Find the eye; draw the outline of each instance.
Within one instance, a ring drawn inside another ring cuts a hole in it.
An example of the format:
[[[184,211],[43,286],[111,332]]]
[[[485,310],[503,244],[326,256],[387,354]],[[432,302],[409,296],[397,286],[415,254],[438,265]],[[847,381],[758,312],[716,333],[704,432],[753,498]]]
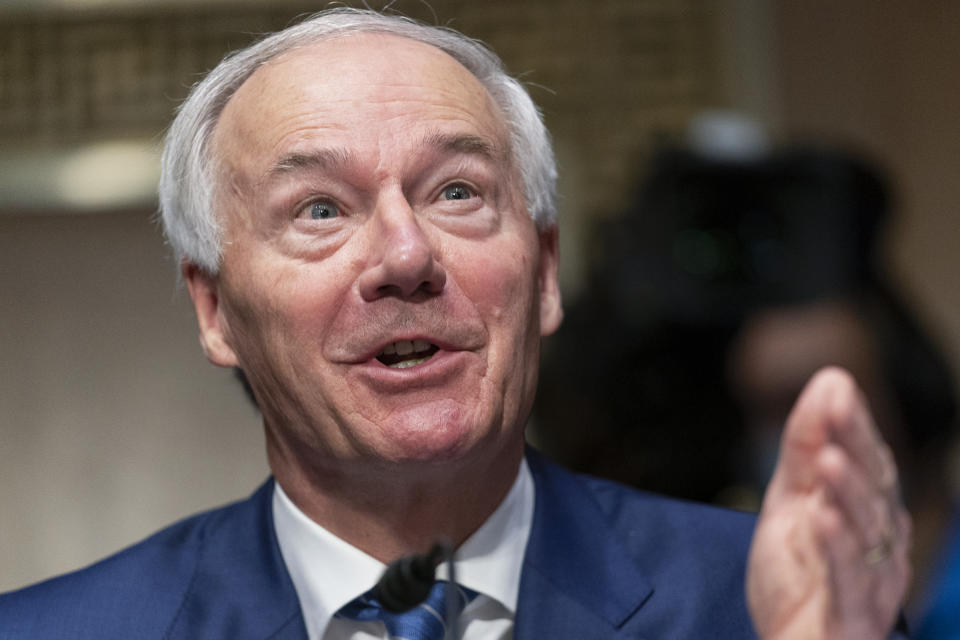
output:
[[[319,201],[311,204],[306,212],[312,220],[324,220],[339,217],[340,211],[336,205],[328,201]]]
[[[464,200],[472,198],[474,195],[469,188],[461,184],[453,184],[443,188],[442,195],[445,200]]]

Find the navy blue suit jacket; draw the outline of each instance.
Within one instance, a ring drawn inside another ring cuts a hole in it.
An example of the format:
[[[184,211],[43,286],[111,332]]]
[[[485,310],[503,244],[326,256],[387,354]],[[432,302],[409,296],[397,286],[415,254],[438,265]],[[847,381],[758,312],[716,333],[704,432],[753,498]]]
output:
[[[533,527],[523,566],[514,638],[521,640],[551,638],[580,640],[643,639],[650,640],[715,638],[728,640],[754,637],[743,597],[745,564],[754,519],[750,516],[640,493],[606,481],[572,475],[530,451],[528,459],[537,490]],[[0,640],[250,639],[305,640],[306,633],[296,593],[284,565],[274,533],[271,502],[273,484],[269,481],[247,500],[185,520],[91,567],[0,597]]]

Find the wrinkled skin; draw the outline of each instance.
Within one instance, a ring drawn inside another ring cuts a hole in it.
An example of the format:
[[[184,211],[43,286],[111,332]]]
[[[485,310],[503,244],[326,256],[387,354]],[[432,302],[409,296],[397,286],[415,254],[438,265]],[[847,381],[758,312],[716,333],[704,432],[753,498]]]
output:
[[[753,620],[760,636],[769,640],[879,640],[887,637],[894,625],[909,582],[910,519],[900,502],[896,471],[891,453],[880,438],[863,397],[852,378],[840,369],[824,369],[813,378],[793,409],[783,437],[778,465],[767,491],[751,550],[747,590]]]
[[[495,507],[515,479],[523,448],[523,431],[535,395],[540,337],[555,330],[561,320],[555,230],[537,230],[526,208],[501,112],[478,81],[448,54],[418,42],[381,34],[352,34],[294,50],[268,63],[245,82],[227,105],[214,133],[214,150],[220,164],[219,218],[225,230],[222,268],[212,277],[187,264],[184,271],[197,312],[205,353],[217,365],[244,369],[264,415],[269,460],[277,480],[304,511],[336,533],[383,558],[420,545],[429,532],[463,540]],[[387,345],[421,339],[438,349],[428,361],[406,369],[390,368],[376,358]],[[408,540],[393,540],[401,529]]]

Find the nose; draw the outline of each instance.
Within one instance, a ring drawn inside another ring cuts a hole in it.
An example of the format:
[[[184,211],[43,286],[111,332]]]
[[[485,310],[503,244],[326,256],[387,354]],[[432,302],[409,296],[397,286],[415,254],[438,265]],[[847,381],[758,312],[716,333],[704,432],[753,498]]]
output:
[[[364,300],[371,301],[390,296],[406,299],[414,299],[439,294],[443,289],[446,279],[445,271],[437,259],[435,250],[405,198],[397,196],[389,203],[381,204],[375,213],[372,228],[370,258],[368,265],[359,278],[360,293]]]

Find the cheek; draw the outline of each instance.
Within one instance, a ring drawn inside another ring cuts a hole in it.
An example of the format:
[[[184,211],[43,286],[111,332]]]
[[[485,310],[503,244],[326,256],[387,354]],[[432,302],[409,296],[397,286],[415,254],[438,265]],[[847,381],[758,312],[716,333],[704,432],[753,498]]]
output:
[[[308,353],[317,353],[324,337],[323,329],[330,325],[331,310],[338,308],[341,295],[328,284],[333,281],[321,270],[305,264],[289,269],[263,269],[261,273],[274,273],[272,278],[249,277],[243,284],[244,295],[233,311],[237,321],[236,337],[241,351],[247,351],[248,356],[263,358],[293,366]]]
[[[277,284],[276,294],[281,302],[277,305],[276,320],[279,329],[284,332],[286,347],[294,358],[302,358],[310,354],[320,355],[326,347],[326,342],[332,335],[329,329],[333,324],[339,309],[344,308],[348,288],[330,286],[338,280],[321,269],[311,268],[304,268],[297,279]]]
[[[536,294],[536,277],[532,258],[524,251],[516,249],[478,261],[470,283],[472,289],[467,292],[487,326],[490,337],[486,375],[487,389],[498,401],[506,424],[521,424],[530,407],[536,385],[540,346],[539,323],[539,299]]]
[[[516,247],[507,247],[497,251],[477,252],[464,258],[463,266],[456,279],[480,316],[485,321],[492,336],[499,336],[499,341],[507,340],[511,343],[510,348],[521,348],[517,342],[522,341],[529,332],[530,325],[535,324],[537,300],[535,294],[535,279],[530,257],[527,252]]]

